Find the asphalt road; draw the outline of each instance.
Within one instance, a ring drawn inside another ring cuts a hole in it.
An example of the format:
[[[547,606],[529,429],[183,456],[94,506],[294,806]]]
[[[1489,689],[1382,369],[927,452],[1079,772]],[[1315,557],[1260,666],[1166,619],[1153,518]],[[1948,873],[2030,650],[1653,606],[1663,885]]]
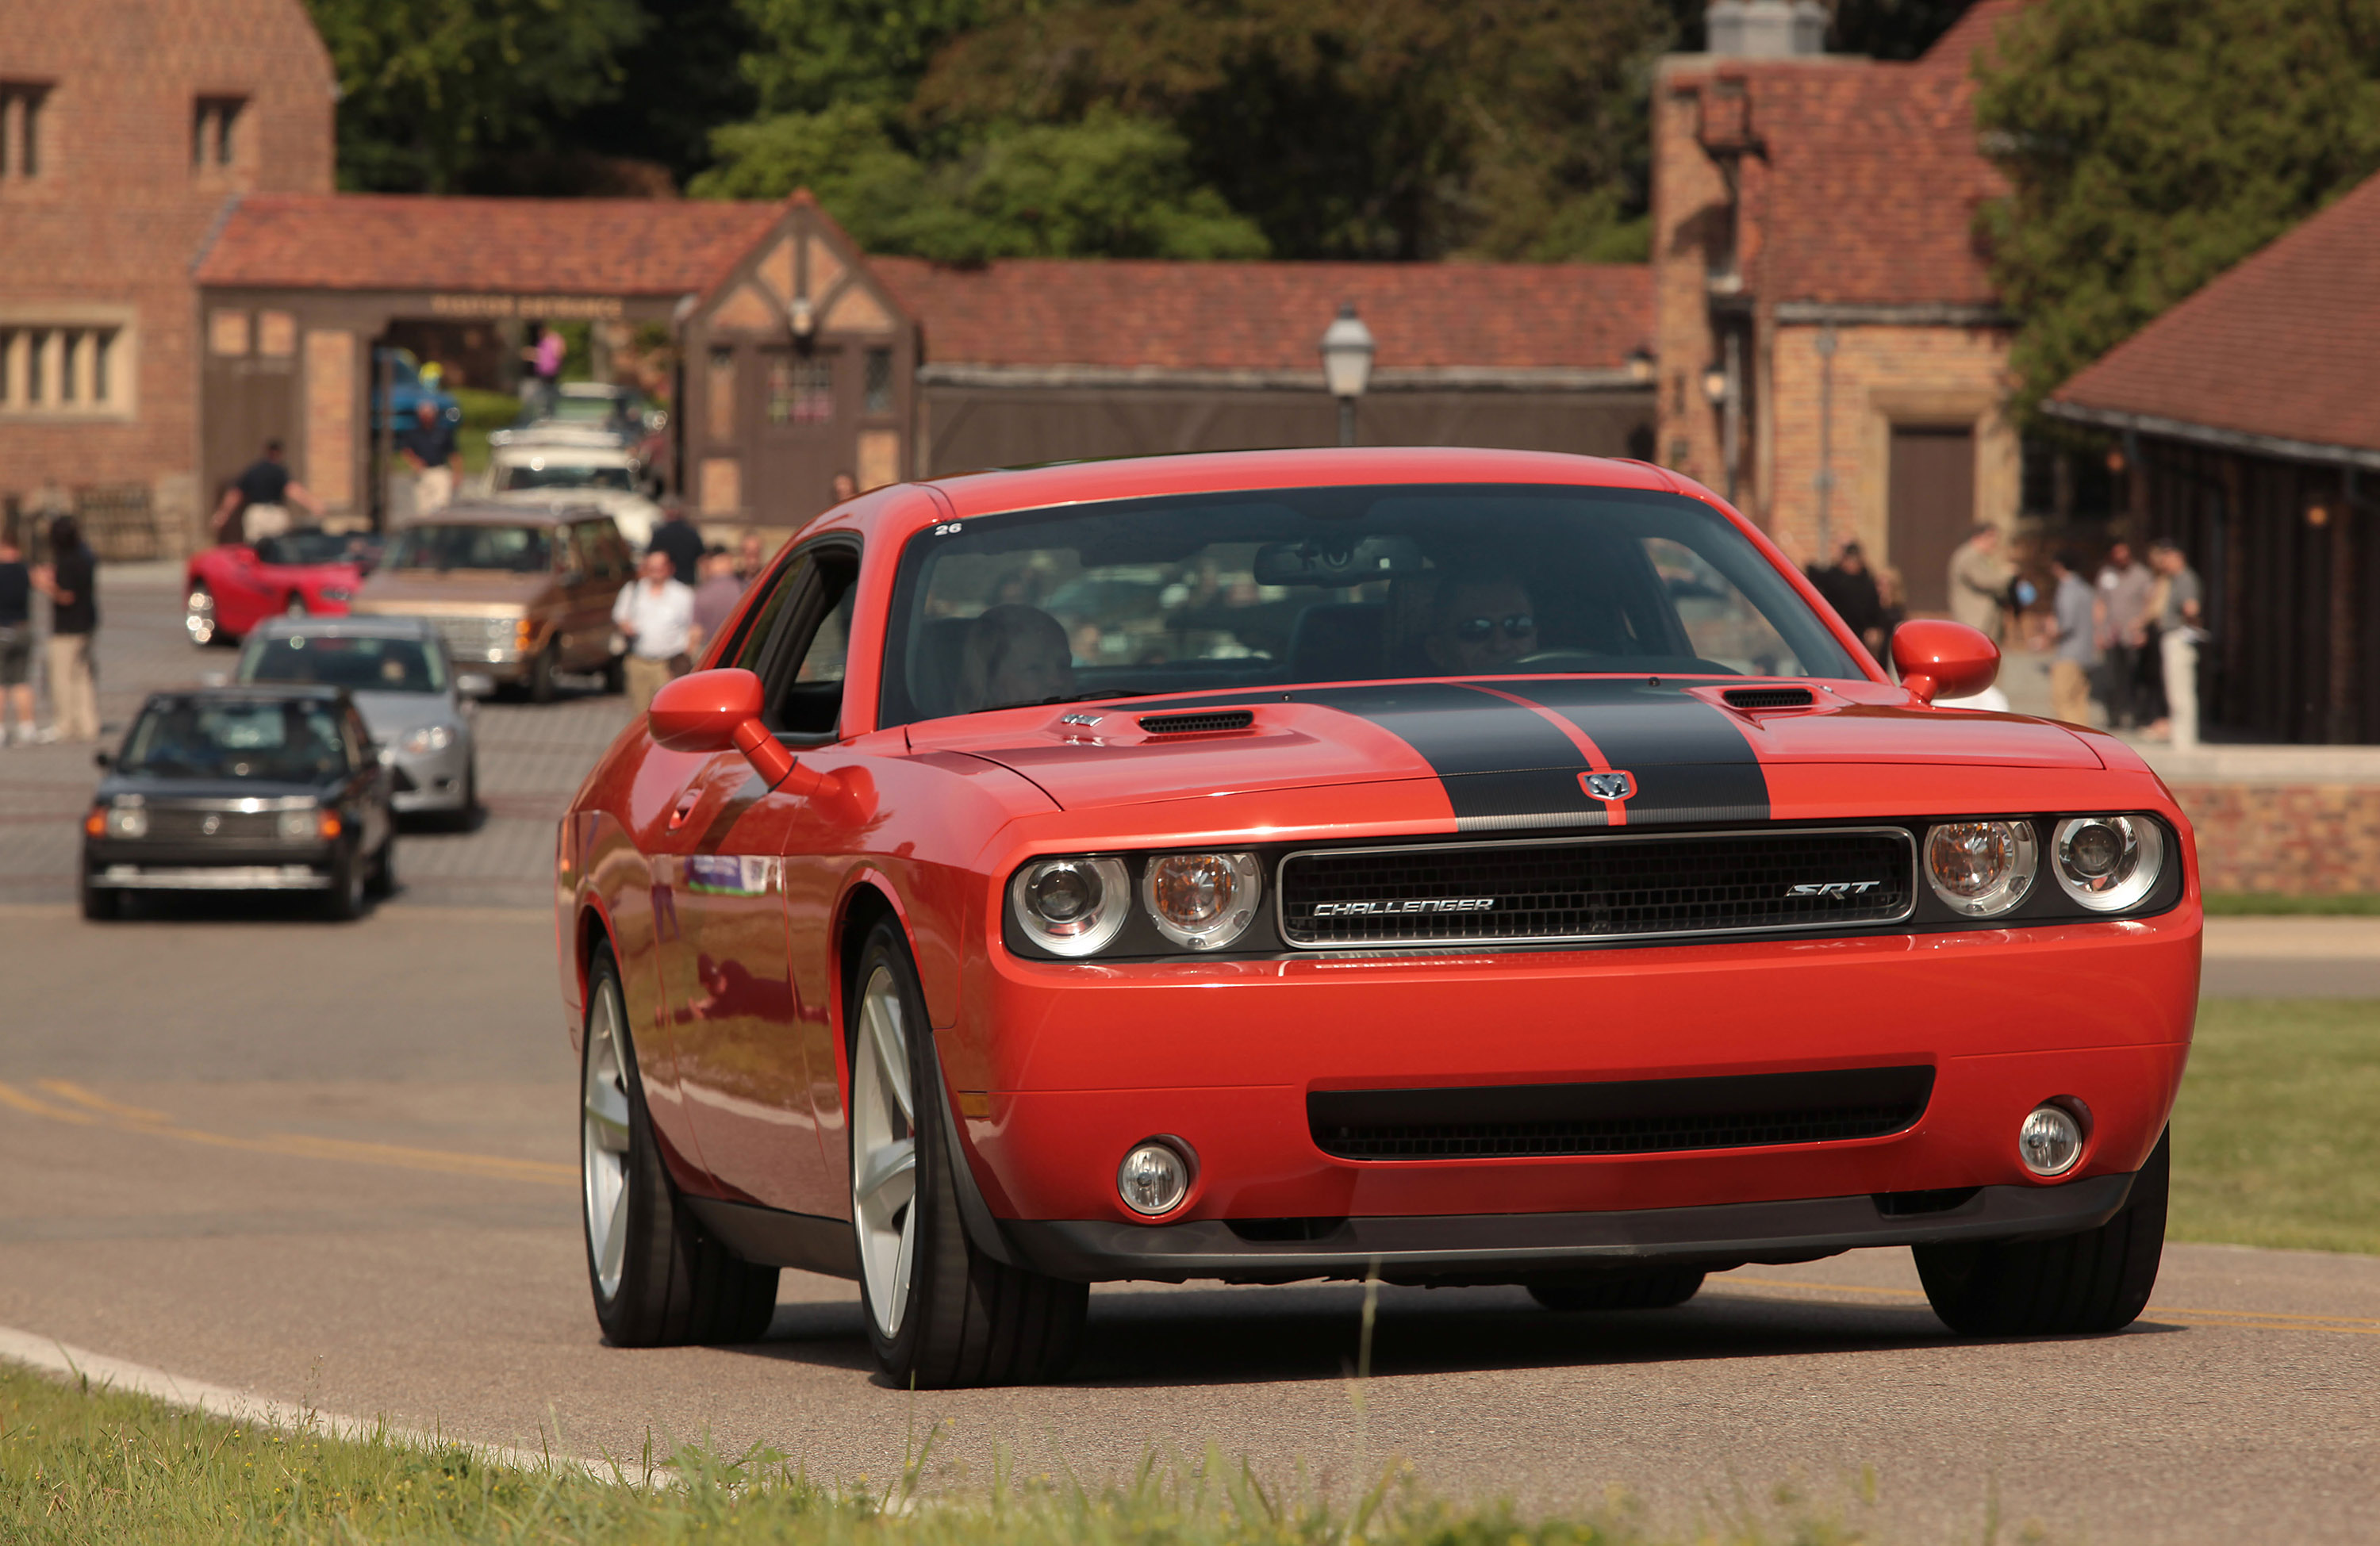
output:
[[[1332,1487],[1401,1455],[1430,1487],[1550,1506],[1597,1502],[1616,1484],[1676,1522],[1766,1503],[1780,1482],[1889,1539],[1981,1539],[1989,1514],[2069,1541],[2369,1540],[2380,1484],[2380,1259],[2176,1246],[2147,1318],[2117,1338],[1976,1344],[1950,1338],[1926,1310],[1901,1252],[1727,1274],[1677,1311],[1559,1318],[1509,1289],[1383,1290],[1370,1380],[1351,1392],[1362,1289],[1110,1286],[1096,1292],[1087,1356],[1062,1387],[908,1396],[875,1382],[850,1286],[788,1272],[769,1339],[754,1347],[628,1352],[601,1346],[588,1305],[576,1211],[574,1071],[555,1006],[551,914],[531,908],[552,812],[618,719],[615,701],[591,697],[551,710],[490,708],[499,815],[468,838],[405,838],[407,889],[358,925],[311,924],[273,907],[177,910],[121,926],[86,926],[63,903],[50,805],[75,815],[83,752],[0,753],[0,1324],[219,1384],[474,1438],[625,1456],[706,1433],[731,1449],[763,1441],[828,1475],[887,1475],[912,1426],[941,1422],[949,1477],[980,1476],[1001,1444],[1028,1468],[1106,1474],[1154,1447],[1195,1455],[1210,1443],[1286,1478],[1299,1461]],[[2222,923],[2210,944],[2210,990],[2380,995],[2380,926],[2354,920]],[[111,696],[192,669],[153,604],[128,595],[112,612]],[[1876,1475],[1876,1504],[1854,1501],[1863,1468]]]

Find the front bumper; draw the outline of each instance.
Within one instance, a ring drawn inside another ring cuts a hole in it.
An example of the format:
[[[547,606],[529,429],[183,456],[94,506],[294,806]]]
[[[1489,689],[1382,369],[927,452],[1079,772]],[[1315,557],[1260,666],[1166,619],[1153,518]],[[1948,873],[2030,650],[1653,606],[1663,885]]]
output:
[[[2155,918],[1944,933],[1497,953],[1074,965],[1021,960],[995,950],[972,965],[937,1043],[985,1213],[1031,1252],[1143,1270],[1122,1241],[1146,1237],[1162,1272],[1221,1276],[1251,1270],[1240,1247],[1285,1248],[1231,1233],[1256,1221],[1353,1221],[1343,1254],[1367,1260],[1394,1220],[1599,1220],[1753,1204],[1785,1208],[1774,1220],[1685,1242],[1718,1258],[1749,1249],[1817,1255],[1978,1218],[1983,1233],[2087,1226],[2086,1185],[2137,1171],[2163,1131],[2187,1057],[2196,1002],[2201,924],[2194,902]],[[1350,1158],[1322,1151],[1308,1104],[1313,1093],[1689,1080],[1922,1065],[1934,1070],[1931,1093],[1913,1123],[1876,1136],[1646,1153]],[[1177,1137],[1196,1153],[1196,1180],[1183,1207],[1152,1224],[1127,1212],[1115,1193],[1116,1166],[1135,1142]],[[2045,1182],[2022,1168],[2015,1139],[2027,1112],[2055,1097],[2088,1113],[2085,1156],[2070,1177]],[[1981,1214],[1880,1224],[1870,1196],[1985,1189]],[[1491,1230],[1458,1247],[1508,1273],[1509,1245]],[[2024,1223],[1999,1192],[2043,1198],[2053,1222]],[[1579,1239],[1635,1249],[1604,1225]],[[1329,1258],[1343,1247],[1326,1238],[1298,1247]],[[1815,1233],[1780,1245],[1778,1220]],[[1256,1270],[1293,1270],[1268,1255]]]
[[[391,798],[392,810],[403,814],[463,810],[468,796],[467,774],[472,752],[468,739],[460,738],[443,750],[418,756],[397,755],[393,766],[403,776]]]
[[[1217,1279],[1241,1283],[1281,1283],[1318,1278],[1360,1279],[1373,1274],[1389,1283],[1500,1282],[1653,1267],[1725,1270],[1742,1265],[1806,1261],[1860,1248],[2051,1236],[2097,1227],[2124,1206],[2134,1177],[2117,1173],[2058,1188],[1994,1186],[1951,1194],[1887,1194],[1595,1213],[1506,1214],[1241,1222],[1201,1221],[1154,1227],[1098,1220],[1001,1223],[996,1226],[1009,1254],[1045,1274],[1075,1281]]]
[[[161,844],[127,840],[86,844],[83,872],[88,885],[103,889],[179,890],[313,890],[330,888],[336,853],[333,845],[316,842],[271,847],[211,848],[183,843]]]

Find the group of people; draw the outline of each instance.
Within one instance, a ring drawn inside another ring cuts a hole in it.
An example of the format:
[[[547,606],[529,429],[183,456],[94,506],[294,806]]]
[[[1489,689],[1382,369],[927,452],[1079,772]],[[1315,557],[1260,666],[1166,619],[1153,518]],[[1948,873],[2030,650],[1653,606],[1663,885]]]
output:
[[[13,525],[0,531],[0,744],[21,745],[42,741],[92,742],[100,735],[91,646],[97,625],[95,560],[71,514],[53,517],[47,528],[49,562],[30,563]],[[33,672],[35,636],[33,598],[38,593],[51,600],[51,620],[44,658],[54,723],[47,731],[36,726]]]
[[[2070,549],[2051,560],[2055,639],[2051,682],[2055,718],[2087,725],[2095,694],[2106,705],[2111,728],[2144,728],[2145,738],[2184,747],[2197,744],[2199,727],[2197,680],[2200,645],[2206,639],[2204,585],[2178,544],[2167,539],[2151,544],[2143,563],[2128,541],[2115,542],[2094,577],[2086,577],[2087,562]]]
[[[690,670],[693,659],[727,622],[747,590],[765,566],[768,552],[759,532],[746,532],[737,549],[705,543],[680,506],[672,503],[655,532],[636,575],[620,592],[611,614],[622,656],[625,687],[632,711],[642,715],[662,685]]]

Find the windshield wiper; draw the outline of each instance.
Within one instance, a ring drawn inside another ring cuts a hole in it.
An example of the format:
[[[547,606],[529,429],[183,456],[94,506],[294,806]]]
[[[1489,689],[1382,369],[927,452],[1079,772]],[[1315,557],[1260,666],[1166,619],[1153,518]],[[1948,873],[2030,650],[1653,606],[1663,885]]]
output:
[[[1135,698],[1154,695],[1163,695],[1164,690],[1147,689],[1143,690],[1099,690],[1081,693],[1072,695],[1049,697],[1028,705],[1017,705],[1009,707],[1040,707],[1105,699]]]

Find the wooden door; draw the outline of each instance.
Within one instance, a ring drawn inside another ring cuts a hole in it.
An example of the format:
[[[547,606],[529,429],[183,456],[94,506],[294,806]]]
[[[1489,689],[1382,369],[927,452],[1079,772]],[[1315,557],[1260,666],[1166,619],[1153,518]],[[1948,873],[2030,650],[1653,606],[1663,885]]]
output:
[[[858,407],[853,362],[841,348],[820,345],[807,348],[770,347],[752,351],[756,377],[747,393],[747,443],[752,449],[743,495],[744,507],[759,522],[788,525],[807,520],[831,504],[833,474],[852,470],[855,424]]]
[[[1948,569],[1952,553],[1970,535],[1975,523],[1975,443],[1973,427],[1937,428],[1895,426],[1891,431],[1888,487],[1888,563],[1901,574],[1908,610],[1913,614],[1948,612],[1949,594]]]

